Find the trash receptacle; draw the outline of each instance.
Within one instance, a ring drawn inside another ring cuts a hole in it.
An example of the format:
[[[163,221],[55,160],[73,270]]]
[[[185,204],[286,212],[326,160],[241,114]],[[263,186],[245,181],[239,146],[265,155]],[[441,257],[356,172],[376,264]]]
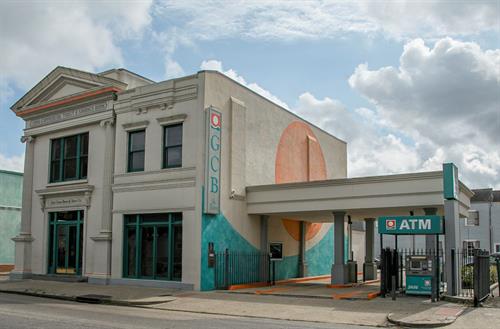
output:
[[[351,283],[357,283],[357,262],[352,260],[350,260],[347,262],[348,272],[348,282]]]

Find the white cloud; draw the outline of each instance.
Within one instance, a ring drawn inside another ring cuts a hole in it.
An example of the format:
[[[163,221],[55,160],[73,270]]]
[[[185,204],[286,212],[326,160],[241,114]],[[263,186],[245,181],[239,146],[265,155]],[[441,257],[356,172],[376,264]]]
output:
[[[53,68],[58,65],[69,66],[91,71],[123,64],[123,56],[117,42],[124,38],[137,36],[152,22],[149,12],[152,1],[126,2],[106,2],[84,1],[60,2],[25,2],[5,1],[0,3],[0,41],[3,50],[0,65],[0,71],[4,79],[22,89],[30,88]]]
[[[256,83],[248,83],[242,76],[238,75],[236,71],[232,69],[224,70],[221,62],[216,60],[208,60],[202,62],[200,66],[200,70],[211,70],[218,71],[226,75],[232,79],[247,87],[255,92],[279,105],[285,108],[288,108],[288,105],[270,92],[262,87]]]
[[[180,77],[184,75],[185,73],[181,65],[170,57],[169,55],[165,60],[165,76],[168,80],[169,79]]]
[[[401,56],[399,67],[385,67],[371,71],[366,64],[359,65],[349,80],[350,85],[373,103],[376,108],[376,120],[387,127],[411,138],[419,155],[418,166],[427,169],[438,169],[443,161],[453,161],[461,168],[464,180],[472,186],[500,186],[500,89],[500,49],[483,51],[476,43],[458,41],[450,38],[437,40],[432,48],[427,47],[420,38],[407,43]]]
[[[278,2],[266,1],[208,1],[204,0],[172,1],[167,0],[160,3],[156,8],[156,14],[172,21],[179,20],[178,28],[195,40],[211,40],[236,36],[254,39],[281,40],[304,39],[319,39],[341,37],[348,32],[371,33],[379,32],[392,37],[403,38],[419,36],[436,37],[463,35],[472,35],[485,31],[498,31],[499,5],[497,1],[410,1],[358,1],[354,2],[338,1],[282,1]]]
[[[7,156],[1,153],[0,154],[0,169],[14,171],[19,172],[23,172],[24,170],[24,154],[17,156],[16,155],[12,156]]]

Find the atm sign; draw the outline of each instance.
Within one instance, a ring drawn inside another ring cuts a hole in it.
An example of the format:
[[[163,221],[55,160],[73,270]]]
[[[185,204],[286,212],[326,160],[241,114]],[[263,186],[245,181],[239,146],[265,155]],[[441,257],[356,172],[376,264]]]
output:
[[[384,234],[443,234],[443,221],[441,216],[390,216],[392,217],[385,216],[383,217],[379,217],[378,221],[379,233]]]

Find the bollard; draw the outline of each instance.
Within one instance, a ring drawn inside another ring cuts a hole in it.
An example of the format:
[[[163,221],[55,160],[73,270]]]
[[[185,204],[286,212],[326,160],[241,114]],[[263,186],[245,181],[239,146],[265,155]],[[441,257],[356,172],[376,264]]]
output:
[[[499,298],[500,296],[500,256],[497,256],[496,259],[497,275],[497,279],[499,294]]]
[[[396,287],[395,289],[396,283],[396,276],[394,275],[392,275],[391,288],[391,292],[392,300],[396,301]]]

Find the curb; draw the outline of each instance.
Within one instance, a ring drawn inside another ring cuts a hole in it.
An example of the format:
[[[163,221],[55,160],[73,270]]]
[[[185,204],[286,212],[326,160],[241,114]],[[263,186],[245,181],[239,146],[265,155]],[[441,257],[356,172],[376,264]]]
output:
[[[398,320],[393,318],[394,314],[390,312],[387,316],[387,320],[391,323],[400,326],[404,327],[417,328],[436,328],[446,326],[451,324],[455,322],[456,320],[456,316],[455,318],[451,320],[447,320],[440,322],[417,323],[411,322],[407,322],[402,320]]]
[[[1,290],[0,288],[0,293],[20,295],[45,298],[59,300],[76,302],[80,303],[97,304],[102,304],[120,306],[127,306],[131,307],[140,306],[148,306],[153,305],[160,304],[172,301],[173,300],[163,301],[138,301],[116,300],[103,298],[90,301],[85,300],[79,296],[71,296],[57,295],[41,293],[26,291],[21,291]]]

